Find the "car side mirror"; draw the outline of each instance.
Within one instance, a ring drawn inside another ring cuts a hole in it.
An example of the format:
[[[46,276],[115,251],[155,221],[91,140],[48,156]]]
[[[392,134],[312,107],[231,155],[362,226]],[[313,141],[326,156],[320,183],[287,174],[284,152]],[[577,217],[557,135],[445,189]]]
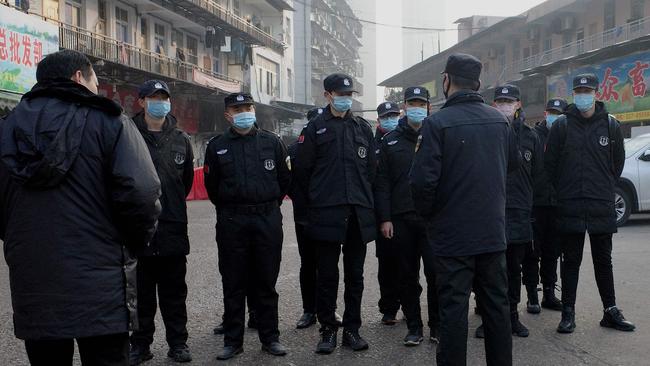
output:
[[[648,149],[640,156],[640,160],[645,161],[650,161],[650,149]]]

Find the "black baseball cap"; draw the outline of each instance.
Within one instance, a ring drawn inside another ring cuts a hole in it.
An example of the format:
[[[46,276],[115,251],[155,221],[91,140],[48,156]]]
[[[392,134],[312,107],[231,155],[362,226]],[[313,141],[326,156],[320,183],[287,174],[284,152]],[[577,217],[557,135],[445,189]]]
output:
[[[168,96],[172,96],[168,86],[164,81],[158,80],[148,80],[139,87],[138,93],[140,98],[149,97],[160,91],[165,92]]]
[[[416,100],[421,100],[427,102],[429,102],[429,92],[426,88],[419,86],[415,86],[417,87],[410,87],[405,90],[404,95],[404,99],[405,101]]]
[[[395,103],[387,101],[382,103],[378,105],[377,110],[376,108],[379,117],[382,117],[388,114],[399,114],[400,110],[399,106]]]
[[[323,83],[325,91],[332,92],[332,91],[337,92],[343,93],[348,92],[355,92],[353,84],[353,79],[348,75],[340,73],[336,73],[330,75],[325,78]]]
[[[468,54],[451,54],[448,59],[444,71],[440,74],[446,73],[466,78],[470,80],[479,81],[482,68],[482,64],[480,60],[473,56]]]
[[[567,101],[561,98],[553,98],[555,99],[551,99],[547,102],[546,111],[550,111],[551,110],[556,111],[560,113],[564,113],[565,110],[568,105]]]
[[[224,104],[226,108],[233,106],[242,105],[250,105],[255,103],[252,96],[248,93],[231,93],[224,98]]]
[[[515,101],[519,101],[521,98],[520,88],[515,85],[509,84],[505,84],[507,85],[497,86],[495,89],[494,96],[494,100],[505,99]]]
[[[319,108],[314,108],[308,111],[307,114],[307,118],[308,120],[312,120],[315,117],[323,113],[324,109],[325,108],[317,107]]]
[[[585,74],[581,74],[576,76],[573,80],[573,89],[580,88],[588,88],[594,90],[598,90],[599,83],[599,79],[595,74],[591,73],[587,73]]]

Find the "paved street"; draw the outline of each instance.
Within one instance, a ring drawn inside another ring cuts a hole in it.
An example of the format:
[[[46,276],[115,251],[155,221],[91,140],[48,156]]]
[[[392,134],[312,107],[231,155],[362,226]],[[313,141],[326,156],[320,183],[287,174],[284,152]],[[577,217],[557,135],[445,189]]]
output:
[[[577,329],[573,335],[560,335],[555,332],[560,313],[545,311],[539,315],[522,314],[522,322],[530,328],[531,334],[528,339],[514,339],[514,357],[516,365],[647,365],[650,361],[650,318],[645,310],[650,302],[650,217],[635,218],[615,236],[614,269],[618,303],[628,319],[636,323],[638,330],[628,334],[601,328],[598,323],[603,313],[595,283],[589,248],[585,249],[577,307]],[[360,333],[370,342],[370,350],[359,353],[340,348],[331,356],[320,356],[313,353],[318,337],[317,327],[298,331],[294,326],[302,311],[298,280],[299,258],[292,221],[290,204],[283,204],[285,236],[282,267],[278,284],[280,299],[280,327],[282,340],[291,351],[285,358],[275,358],[262,353],[256,332],[247,329],[244,355],[228,363],[235,365],[435,365],[435,347],[427,341],[419,347],[408,349],[400,344],[406,332],[405,324],[389,327],[381,325],[376,303],[379,295],[377,280],[377,262],[373,243],[369,245],[366,265],[365,288],[362,312],[364,323]],[[192,252],[189,257],[188,272],[189,293],[188,304],[190,340],[189,344],[194,356],[193,365],[217,365],[216,356],[222,345],[222,337],[213,335],[212,328],[218,322],[222,313],[221,286],[217,268],[217,255],[214,233],[215,214],[211,205],[207,201],[189,203]],[[0,341],[1,346],[0,365],[26,365],[27,361],[22,343],[13,337],[7,267],[3,259],[0,269]],[[144,365],[173,365],[167,360],[162,323],[159,317],[157,324],[159,331],[152,349],[156,357]],[[468,365],[482,365],[484,357],[483,342],[470,337],[468,349]],[[470,313],[470,336],[479,323],[480,318]],[[339,305],[342,312],[342,285]]]

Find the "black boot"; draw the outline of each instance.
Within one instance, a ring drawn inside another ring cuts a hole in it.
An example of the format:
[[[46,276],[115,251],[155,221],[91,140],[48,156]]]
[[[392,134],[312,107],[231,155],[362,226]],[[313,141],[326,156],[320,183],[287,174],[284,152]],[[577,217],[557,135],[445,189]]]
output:
[[[404,339],[403,344],[408,347],[417,346],[423,341],[423,330],[420,326],[420,328],[413,329],[409,329],[408,333]]]
[[[558,311],[562,311],[562,304],[561,300],[556,297],[554,290],[554,286],[545,286],[543,290],[543,296],[541,304],[542,307],[551,310]]]
[[[557,331],[559,333],[573,333],[576,327],[575,320],[575,310],[573,306],[564,305],[562,311],[562,317],[561,321],[558,326]]]
[[[625,319],[621,311],[615,306],[605,309],[603,318],[600,323],[601,326],[616,329],[622,331],[635,331],[635,325]]]
[[[153,355],[151,351],[149,346],[137,345],[131,345],[130,349],[129,358],[129,365],[134,366],[139,365],[144,362],[152,359]]]
[[[323,327],[320,331],[321,339],[317,346],[316,353],[321,354],[328,354],[332,353],[335,349],[337,345],[337,329],[332,328],[328,327]]]
[[[359,335],[358,331],[351,330],[345,329],[343,333],[342,345],[350,348],[355,351],[367,350],[369,347],[368,343]]]
[[[511,318],[512,334],[517,336],[520,337],[528,337],[529,335],[529,331],[519,320],[519,316],[517,311],[516,310],[512,311],[511,309]]]
[[[527,303],[527,312],[531,314],[538,314],[541,312],[541,308],[539,302],[537,291],[537,285],[527,285],[526,287],[528,300]]]
[[[307,312],[305,312],[302,316],[297,323],[296,328],[299,329],[304,329],[310,327],[310,326],[315,324],[317,319],[316,314]]]

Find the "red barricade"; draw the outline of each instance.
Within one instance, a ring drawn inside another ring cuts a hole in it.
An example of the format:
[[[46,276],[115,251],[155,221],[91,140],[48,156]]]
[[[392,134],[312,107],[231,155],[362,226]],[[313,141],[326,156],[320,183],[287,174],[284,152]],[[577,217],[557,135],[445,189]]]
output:
[[[201,168],[194,168],[194,179],[192,189],[190,193],[187,198],[187,200],[207,200],[208,196],[207,191],[204,184],[204,174],[202,166]]]

